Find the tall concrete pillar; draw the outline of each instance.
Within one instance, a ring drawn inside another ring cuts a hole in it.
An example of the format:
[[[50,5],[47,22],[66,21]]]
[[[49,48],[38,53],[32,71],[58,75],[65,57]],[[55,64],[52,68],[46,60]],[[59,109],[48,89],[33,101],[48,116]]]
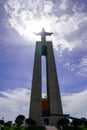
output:
[[[44,124],[48,123],[47,124],[55,125],[59,119],[58,114],[63,114],[61,100],[60,92],[59,87],[57,75],[55,62],[52,43],[51,41],[47,41],[44,38],[47,34],[51,34],[53,33],[49,33],[45,32],[46,35],[43,37],[43,33],[42,32],[38,34],[40,35],[41,34],[43,40],[39,41],[36,42],[35,56],[34,63],[33,75],[32,84],[31,97],[30,106],[30,110],[29,117],[36,121],[38,125],[39,124]],[[46,66],[47,88],[47,97],[46,99],[42,99],[42,81],[41,61],[41,58],[43,54],[46,58]]]

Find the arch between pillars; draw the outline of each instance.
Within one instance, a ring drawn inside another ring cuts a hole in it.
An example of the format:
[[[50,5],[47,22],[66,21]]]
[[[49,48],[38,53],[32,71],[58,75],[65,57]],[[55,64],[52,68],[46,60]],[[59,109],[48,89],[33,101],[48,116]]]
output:
[[[43,46],[41,47],[41,58],[42,58],[42,93],[44,88],[46,93],[46,96],[43,98],[43,96],[42,96],[42,115],[43,117],[49,117],[50,116],[50,102],[48,97],[48,92],[47,92],[48,91],[47,89],[49,89],[47,88],[47,68],[46,67],[47,67],[47,47],[46,46]],[[44,82],[43,82],[43,72],[45,74],[45,79],[46,79],[45,84],[44,84]],[[44,86],[44,85],[46,85]],[[44,65],[43,64],[44,64]]]
[[[42,93],[44,92],[46,93],[45,98],[47,98],[47,67],[46,69],[47,65],[46,67],[47,61],[47,48],[44,44],[41,48],[41,66],[42,70],[41,68],[42,72],[41,70],[42,75],[41,73],[42,78],[41,76],[42,82]],[[42,95],[42,99],[43,97],[43,93]]]

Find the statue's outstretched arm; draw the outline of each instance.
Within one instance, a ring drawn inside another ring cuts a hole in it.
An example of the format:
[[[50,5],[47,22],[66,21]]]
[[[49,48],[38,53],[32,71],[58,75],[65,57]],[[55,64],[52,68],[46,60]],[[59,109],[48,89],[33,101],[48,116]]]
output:
[[[51,35],[55,33],[50,33],[46,32],[46,35],[52,36]]]

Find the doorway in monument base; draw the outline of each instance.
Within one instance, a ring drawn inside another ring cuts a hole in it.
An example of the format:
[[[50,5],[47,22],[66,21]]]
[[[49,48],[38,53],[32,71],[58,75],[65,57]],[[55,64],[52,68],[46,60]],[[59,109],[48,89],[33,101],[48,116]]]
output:
[[[43,118],[44,125],[49,125],[49,119],[50,118],[47,117]]]

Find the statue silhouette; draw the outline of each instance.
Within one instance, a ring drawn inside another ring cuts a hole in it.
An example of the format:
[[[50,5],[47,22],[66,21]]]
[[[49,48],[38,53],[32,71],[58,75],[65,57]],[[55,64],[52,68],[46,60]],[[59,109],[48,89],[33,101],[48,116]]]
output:
[[[46,36],[50,36],[54,33],[50,32],[46,32],[44,28],[42,28],[42,31],[38,33],[34,33],[37,35],[41,35],[41,41],[44,42],[46,41]]]

